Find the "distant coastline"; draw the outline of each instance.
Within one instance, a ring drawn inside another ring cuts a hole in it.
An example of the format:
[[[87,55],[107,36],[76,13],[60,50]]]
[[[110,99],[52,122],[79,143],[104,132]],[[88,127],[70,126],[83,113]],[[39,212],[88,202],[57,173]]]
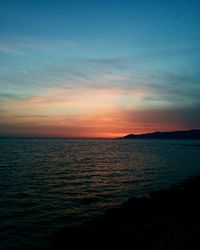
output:
[[[191,130],[176,131],[168,132],[155,132],[143,134],[129,134],[119,139],[185,139],[200,140],[200,129],[193,129]]]

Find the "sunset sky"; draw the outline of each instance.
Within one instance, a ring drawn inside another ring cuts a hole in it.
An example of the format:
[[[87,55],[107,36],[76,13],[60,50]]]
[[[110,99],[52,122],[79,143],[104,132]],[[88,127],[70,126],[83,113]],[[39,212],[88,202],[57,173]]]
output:
[[[0,0],[0,136],[48,136],[71,137],[116,137],[131,133],[142,133],[154,131],[161,131],[200,128],[200,0],[194,0],[134,0],[29,0]]]

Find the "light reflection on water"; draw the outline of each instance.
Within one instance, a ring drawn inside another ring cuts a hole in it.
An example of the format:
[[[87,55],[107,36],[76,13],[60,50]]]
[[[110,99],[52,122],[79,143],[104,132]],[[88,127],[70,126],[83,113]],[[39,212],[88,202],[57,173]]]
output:
[[[34,242],[41,244],[44,237],[69,223],[80,223],[95,214],[100,213],[107,207],[118,204],[132,195],[142,195],[154,189],[165,187],[186,177],[200,173],[199,159],[200,160],[199,148],[189,147],[184,147],[183,144],[195,144],[195,142],[187,141],[153,140],[96,140],[42,139],[5,139],[0,139],[0,183],[1,199],[0,214],[1,218],[0,233],[2,238],[1,243],[4,249],[9,246],[13,248],[18,246],[22,249],[30,248]]]

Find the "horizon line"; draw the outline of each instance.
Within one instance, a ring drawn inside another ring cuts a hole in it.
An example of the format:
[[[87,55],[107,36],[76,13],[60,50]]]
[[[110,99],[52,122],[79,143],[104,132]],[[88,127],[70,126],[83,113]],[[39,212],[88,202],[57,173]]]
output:
[[[187,129],[167,131],[153,131],[145,133],[129,133],[124,135],[124,136],[118,137],[76,137],[58,136],[54,136],[48,135],[50,136],[43,135],[45,136],[37,135],[0,135],[0,139],[3,138],[25,138],[23,139],[28,138],[26,139],[30,138],[47,139],[119,139],[124,137],[125,136],[130,135],[143,135],[155,133],[170,133],[174,132],[187,131],[200,130],[200,128],[190,128],[192,129]]]

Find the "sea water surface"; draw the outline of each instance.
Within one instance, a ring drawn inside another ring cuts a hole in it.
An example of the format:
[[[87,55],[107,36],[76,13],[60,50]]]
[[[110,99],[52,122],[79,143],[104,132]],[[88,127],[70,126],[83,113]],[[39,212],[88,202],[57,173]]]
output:
[[[10,249],[29,249],[47,244],[47,238],[56,231],[70,224],[82,223],[95,215],[102,213],[108,208],[119,204],[132,196],[138,196],[146,194],[153,190],[165,188],[186,178],[200,173],[200,147],[185,146],[199,143],[197,141],[171,140],[120,140],[98,139],[62,139],[48,138],[44,139],[34,138],[0,138],[0,248],[5,250]]]

